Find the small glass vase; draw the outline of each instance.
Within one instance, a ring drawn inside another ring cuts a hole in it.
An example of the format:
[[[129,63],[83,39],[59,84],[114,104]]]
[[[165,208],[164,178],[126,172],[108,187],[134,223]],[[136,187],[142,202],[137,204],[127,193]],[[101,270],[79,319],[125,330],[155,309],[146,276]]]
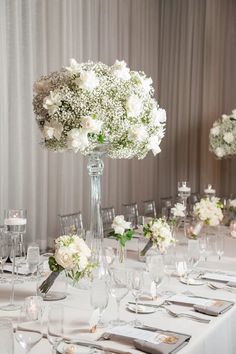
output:
[[[117,261],[122,264],[124,264],[126,261],[127,253],[126,246],[122,246],[118,240],[117,245],[117,254],[116,252],[117,257]]]

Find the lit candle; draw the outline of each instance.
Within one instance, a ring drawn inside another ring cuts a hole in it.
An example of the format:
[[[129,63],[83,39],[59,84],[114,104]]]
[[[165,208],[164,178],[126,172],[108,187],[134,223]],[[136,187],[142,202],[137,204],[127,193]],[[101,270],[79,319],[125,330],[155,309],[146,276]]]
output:
[[[178,189],[179,192],[190,192],[191,188],[186,185],[186,182],[184,182],[183,181],[182,186],[181,185]]]
[[[12,217],[14,218],[7,218],[4,220],[4,224],[9,226],[13,226],[26,225],[26,218]]]
[[[204,190],[205,194],[215,194],[215,189],[213,189],[211,184],[208,184],[208,187]]]

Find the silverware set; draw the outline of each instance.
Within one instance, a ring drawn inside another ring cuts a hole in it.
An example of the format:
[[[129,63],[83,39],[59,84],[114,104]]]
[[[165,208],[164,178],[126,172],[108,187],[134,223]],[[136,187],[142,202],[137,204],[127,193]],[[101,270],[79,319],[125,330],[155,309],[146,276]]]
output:
[[[236,288],[235,288],[225,285],[221,286],[223,285],[217,285],[213,283],[209,282],[208,281],[207,286],[213,290],[223,290],[228,291],[234,293],[236,293]]]

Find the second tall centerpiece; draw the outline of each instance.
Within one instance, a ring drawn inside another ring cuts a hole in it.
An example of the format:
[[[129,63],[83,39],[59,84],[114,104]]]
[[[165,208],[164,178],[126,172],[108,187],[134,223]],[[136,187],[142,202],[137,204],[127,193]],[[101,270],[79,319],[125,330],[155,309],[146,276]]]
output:
[[[99,62],[95,63],[90,61],[85,63],[78,63],[75,59],[71,59],[70,65],[39,79],[34,85],[34,94],[33,104],[37,122],[43,136],[42,145],[53,151],[62,151],[71,150],[76,153],[80,152],[84,155],[88,155],[88,170],[91,180],[91,220],[90,229],[95,240],[100,240],[104,237],[100,210],[101,198],[101,178],[104,166],[102,159],[104,154],[112,158],[134,158],[143,159],[151,149],[155,156],[161,151],[159,146],[165,131],[166,113],[164,109],[160,108],[153,96],[152,78],[147,78],[143,72],[133,71],[129,69],[124,61],[116,61],[111,67]]]

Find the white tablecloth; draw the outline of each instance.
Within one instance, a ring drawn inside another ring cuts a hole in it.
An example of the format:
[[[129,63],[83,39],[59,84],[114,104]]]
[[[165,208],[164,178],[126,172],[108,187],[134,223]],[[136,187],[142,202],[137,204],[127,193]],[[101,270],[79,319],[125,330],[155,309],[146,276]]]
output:
[[[188,345],[179,352],[181,354],[236,354],[236,337],[235,333],[236,323],[236,305],[232,309],[216,318],[210,316],[211,321],[208,325],[181,318],[173,318],[163,311],[158,311],[152,314],[146,315],[139,315],[139,318],[144,324],[164,329],[186,333],[192,335],[192,337]],[[66,328],[65,335],[69,335],[75,338],[84,338],[95,339],[105,330],[100,330],[93,334],[89,334],[87,322],[92,311],[90,304],[89,291],[69,287],[68,295],[65,300],[60,301],[60,304],[64,304],[67,317],[66,321],[71,322]],[[183,284],[176,278],[172,276],[169,288],[176,293],[190,291],[197,295],[228,300],[236,301],[236,294],[220,290],[215,291],[210,289],[207,285],[197,286],[188,286]],[[202,262],[199,266],[214,269],[219,269],[236,272],[236,258],[231,258],[226,254],[222,261],[217,261],[216,257],[206,263]],[[27,282],[16,286],[16,301],[21,302],[25,296],[34,295],[36,288],[34,283]],[[50,345],[46,339],[42,339],[32,350],[32,354],[47,354],[51,353]],[[116,307],[114,299],[111,297],[108,307],[103,317],[104,321],[108,321],[112,319],[116,316]],[[122,301],[121,317],[127,321],[133,320],[135,315],[126,310],[125,305],[129,300],[133,300],[130,294]],[[4,304],[8,302],[10,291],[10,285],[0,284],[0,304]],[[127,263],[127,267],[143,267],[144,264],[131,259]],[[16,317],[17,313],[13,313],[0,311],[0,316],[9,316]],[[16,342],[15,349],[15,354],[22,354],[23,351]],[[236,240],[228,239],[231,243],[230,249],[236,249]],[[131,354],[137,354],[142,352],[131,349]],[[198,316],[205,318],[209,318],[209,316],[198,314]],[[132,240],[132,246],[134,249],[136,240]],[[183,311],[194,311],[185,307]],[[131,258],[134,257],[135,252],[131,252]],[[50,305],[49,301],[46,306]],[[175,309],[180,308],[175,306]]]

